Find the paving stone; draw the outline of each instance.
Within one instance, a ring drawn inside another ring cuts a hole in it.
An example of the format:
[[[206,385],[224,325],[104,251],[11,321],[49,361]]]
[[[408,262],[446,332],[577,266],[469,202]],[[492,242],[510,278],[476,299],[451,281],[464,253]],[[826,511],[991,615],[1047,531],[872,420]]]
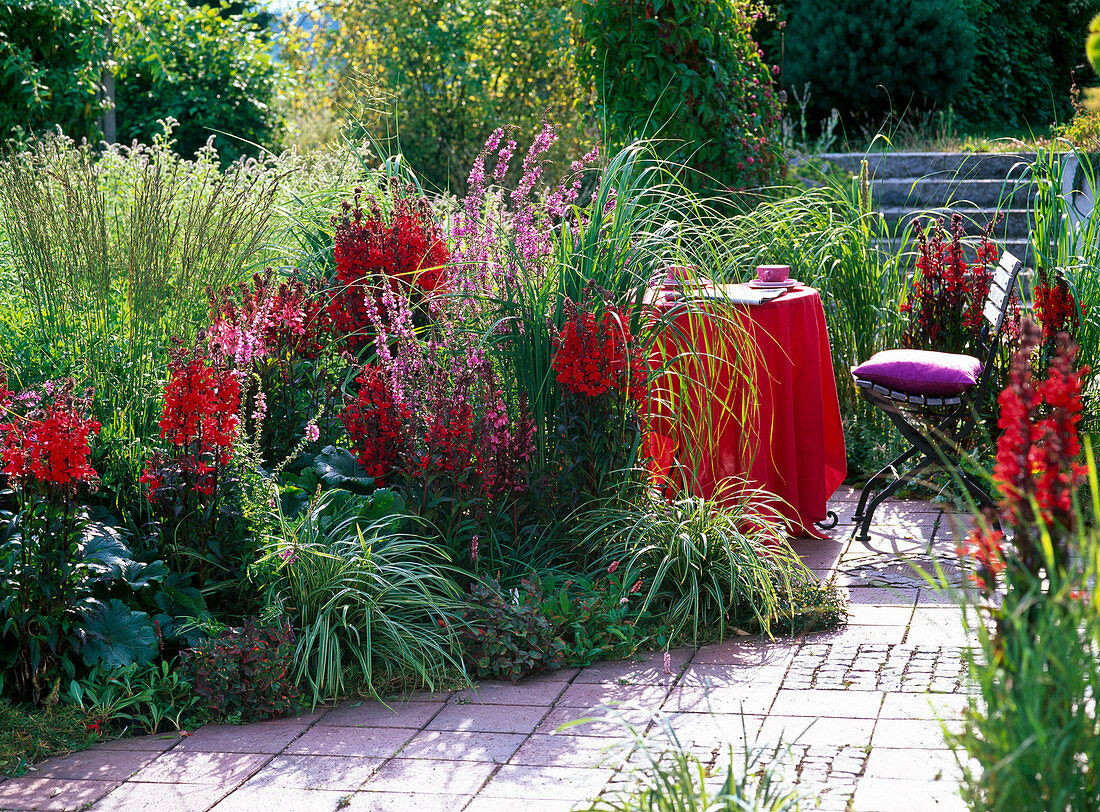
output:
[[[615,759],[623,754],[624,747],[620,746],[620,740],[603,737],[576,736],[566,737],[550,735],[536,734],[529,737],[507,763],[516,765],[578,767],[599,767],[614,763]]]
[[[804,717],[788,717],[771,714],[764,722],[756,739],[758,745],[773,745],[778,743],[797,744],[809,746],[837,746],[841,745],[861,747],[872,743],[872,734],[875,730],[875,721],[868,719],[839,719],[823,717],[815,720]]]
[[[595,797],[607,782],[611,771],[602,769],[566,767],[503,765],[478,795],[487,798],[540,799],[578,801]]]
[[[715,665],[735,665],[741,667],[757,667],[769,665],[779,668],[787,666],[800,645],[800,641],[780,638],[770,641],[755,637],[743,637],[701,647],[691,660],[692,666]]]
[[[264,753],[273,754],[282,751],[306,729],[297,725],[256,725],[207,725],[200,728],[186,738],[175,747],[174,752],[209,752]]]
[[[644,732],[652,717],[652,710],[624,706],[615,709],[611,714],[588,713],[586,709],[571,707],[557,707],[551,710],[536,729],[536,733],[566,736],[595,736],[609,738],[623,738],[629,735],[627,723]],[[582,719],[587,720],[580,724],[570,724]]]
[[[243,785],[241,789],[254,789],[276,787],[353,791],[361,786],[385,761],[381,758],[369,758],[356,756],[281,755],[275,757]]]
[[[76,780],[39,777],[33,773],[5,781],[0,786],[0,809],[25,811],[30,810],[74,810],[83,809],[103,797],[120,784],[116,780]]]
[[[718,749],[724,751],[730,744],[737,745],[741,749],[750,741],[755,739],[764,721],[764,715],[677,713],[669,713],[666,718],[678,741],[683,745],[712,750]],[[665,729],[656,725],[649,736],[653,741],[659,743],[667,738]]]
[[[582,670],[574,680],[574,684],[601,683],[645,684],[666,686],[672,683],[688,664],[695,652],[689,648],[682,648],[669,651],[669,673],[665,672],[664,652],[649,652],[634,660],[626,660],[598,662]]]
[[[334,812],[408,812],[412,808],[418,812],[461,812],[471,800],[471,796],[449,795],[430,793],[401,791],[399,792],[359,792],[349,798],[349,805]],[[529,807],[524,803],[525,810]]]
[[[566,799],[523,799],[522,804],[517,804],[517,800],[513,798],[502,798],[477,796],[462,812],[516,812],[520,810],[524,812],[569,812],[575,809],[588,808],[588,803],[574,801]]]
[[[862,603],[877,605],[902,606],[915,606],[920,592],[920,588],[894,588],[872,587],[848,586],[842,590],[850,605]]]
[[[305,755],[321,755],[354,756],[386,758],[392,757],[415,733],[414,729],[402,728],[370,727],[341,727],[317,725],[292,742],[286,750],[286,754]]]
[[[962,812],[967,809],[957,791],[957,787],[951,782],[929,782],[887,779],[864,778],[859,783],[851,807],[852,812],[928,812],[933,809],[939,812]]]
[[[595,708],[612,703],[629,703],[642,707],[655,709],[659,707],[667,695],[667,689],[662,685],[602,683],[573,683],[566,689],[556,703],[556,707]]]
[[[423,728],[447,703],[422,701],[384,704],[375,700],[342,704],[327,713],[319,719],[319,724],[330,726],[363,726],[374,727]]]
[[[248,787],[247,785],[230,794],[213,808],[213,812],[254,812],[261,809],[284,809],[299,812],[337,812],[343,798],[353,796],[349,793],[336,790],[316,790],[279,787]],[[343,809],[354,809],[350,805]]]
[[[479,683],[475,688],[457,692],[451,700],[451,704],[490,704],[551,706],[565,689],[568,683],[557,680],[528,680],[514,684],[509,682],[487,681]]]
[[[106,781],[124,780],[158,757],[157,751],[139,750],[112,750],[90,749],[62,757],[48,758],[36,766],[35,773],[38,777],[48,778],[82,780],[87,779]]]
[[[882,605],[858,603],[849,604],[848,610],[849,622],[848,626],[862,625],[908,626],[914,612],[913,606]]]
[[[548,711],[546,707],[526,705],[466,704],[459,705],[451,704],[441,710],[427,725],[428,730],[440,730],[526,734],[534,731]]]
[[[761,665],[741,664],[693,664],[688,667],[678,682],[677,686],[693,686],[706,687],[779,685],[787,671],[790,661],[793,656],[793,651],[790,657],[785,657],[781,661]]]
[[[159,734],[161,735],[142,736],[122,738],[98,744],[92,749],[101,750],[142,750],[162,752],[172,748],[185,738],[176,734]]]
[[[211,784],[229,787],[242,782],[269,760],[271,756],[258,754],[216,753],[196,751],[184,752],[174,750],[160,755],[152,762],[134,774],[131,780],[136,782],[200,784]]]
[[[799,690],[785,690],[778,691],[773,707],[775,712],[785,716],[830,717],[872,719],[877,718],[882,705],[884,694],[872,691],[826,690],[807,689]]]
[[[492,763],[463,761],[397,758],[387,762],[359,789],[364,792],[408,792],[414,788],[429,788],[435,793],[450,795],[474,795],[497,767]]]
[[[730,713],[766,714],[773,706],[775,698],[779,691],[779,681],[770,684],[730,686],[706,688],[688,686],[672,688],[662,708],[665,712]]]
[[[525,739],[524,735],[492,733],[475,733],[444,731],[425,731],[416,735],[401,752],[401,758],[419,758],[436,760],[480,761],[494,763],[505,763],[516,751]]]
[[[181,812],[204,812],[230,792],[231,788],[213,785],[146,783],[129,781],[121,785],[91,807],[92,812]]]
[[[872,743],[874,747],[913,749],[943,749],[945,746],[943,725],[939,721],[908,719],[903,720],[891,719],[880,719],[876,727]],[[953,721],[948,723],[948,728],[957,730],[960,723]]]
[[[328,713],[333,708],[330,706],[320,705],[311,710],[302,710],[298,712],[284,716],[282,716],[260,722],[253,723],[259,725],[297,725],[304,728],[314,723]]]
[[[871,752],[866,764],[865,777],[883,779],[881,778],[926,781],[941,781],[958,783],[962,777],[962,771],[954,751],[946,749],[939,750],[933,749],[921,751],[916,758],[912,750],[875,747]]]

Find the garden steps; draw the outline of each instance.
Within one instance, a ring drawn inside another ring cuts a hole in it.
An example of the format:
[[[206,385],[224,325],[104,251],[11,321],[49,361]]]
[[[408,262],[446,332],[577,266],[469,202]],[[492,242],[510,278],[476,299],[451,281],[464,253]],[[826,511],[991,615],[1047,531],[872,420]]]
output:
[[[1029,164],[1035,160],[1035,153],[1023,151],[1016,153],[827,153],[819,157],[836,170],[858,174],[862,161],[866,160],[872,183],[872,201],[891,227],[917,216],[942,217],[948,221],[953,210],[962,213],[968,222],[967,233],[972,236],[1000,211],[1005,215],[992,234],[999,245],[1028,263],[1029,201],[1034,191],[1029,172]],[[891,247],[899,247],[896,241]]]

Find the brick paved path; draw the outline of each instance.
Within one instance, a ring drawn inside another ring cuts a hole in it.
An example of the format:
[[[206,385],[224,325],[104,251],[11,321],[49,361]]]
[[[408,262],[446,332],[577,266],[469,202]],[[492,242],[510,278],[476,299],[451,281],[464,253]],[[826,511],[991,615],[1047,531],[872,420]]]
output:
[[[608,746],[624,736],[622,727],[600,722],[558,729],[560,725],[592,714],[603,702],[624,702],[622,715],[639,725],[658,707],[671,721],[681,742],[707,762],[724,764],[729,746],[742,753],[746,734],[754,745],[793,741],[775,766],[809,796],[803,808],[871,812],[964,808],[956,793],[957,763],[943,742],[941,721],[954,725],[966,701],[964,650],[968,642],[958,609],[905,562],[929,569],[938,561],[954,579],[952,516],[924,503],[891,503],[881,508],[870,546],[848,541],[853,493],[843,488],[832,505],[842,516],[834,542],[799,542],[796,546],[814,572],[832,576],[850,593],[850,624],[841,631],[770,642],[748,637],[698,649],[672,651],[672,674],[665,673],[660,653],[639,662],[609,662],[510,684],[482,683],[477,691],[419,696],[388,709],[375,702],[349,703],[292,718],[244,726],[206,726],[190,736],[119,740],[64,758],[51,759],[23,777],[0,784],[0,809],[173,810],[270,810],[466,810],[570,810],[623,779],[606,762]]]

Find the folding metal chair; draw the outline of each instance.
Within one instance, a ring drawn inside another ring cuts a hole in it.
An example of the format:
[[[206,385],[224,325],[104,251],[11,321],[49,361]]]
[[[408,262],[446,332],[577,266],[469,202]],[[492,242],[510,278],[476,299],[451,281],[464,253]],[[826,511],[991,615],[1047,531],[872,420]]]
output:
[[[857,541],[869,542],[869,528],[875,511],[880,504],[905,484],[914,481],[927,468],[938,467],[947,471],[962,484],[974,500],[984,506],[995,506],[995,501],[982,484],[963,467],[961,444],[975,428],[979,420],[978,407],[983,403],[994,375],[996,358],[1006,312],[1021,264],[1011,253],[1003,252],[995,272],[983,308],[984,323],[976,344],[976,355],[983,363],[975,383],[957,395],[943,396],[922,394],[918,391],[899,391],[860,377],[853,369],[854,381],[864,398],[885,412],[910,446],[870,478],[863,488],[853,521],[858,527]]]

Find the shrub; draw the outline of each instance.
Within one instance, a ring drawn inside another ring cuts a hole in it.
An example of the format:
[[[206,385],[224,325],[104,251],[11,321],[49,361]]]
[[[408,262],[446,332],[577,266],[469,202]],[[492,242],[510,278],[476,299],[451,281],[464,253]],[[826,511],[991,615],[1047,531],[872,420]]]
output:
[[[638,138],[659,136],[675,142],[670,158],[695,170],[688,184],[698,188],[723,190],[763,185],[775,176],[778,166],[775,142],[780,112],[770,72],[752,38],[748,5],[740,0],[666,0],[657,3],[640,0],[580,0],[574,3],[578,36],[578,70],[597,91],[599,108],[610,130],[607,136],[613,145],[623,146]]]
[[[1033,127],[1037,129],[1068,118],[1071,113],[1071,87],[1084,78],[1074,74],[1081,62],[1081,48],[1091,16],[1100,10],[1098,0],[967,0],[961,4],[973,24],[975,61],[970,80],[956,95],[954,104],[959,114],[969,123],[983,125],[992,129]]]
[[[101,99],[101,73],[109,54],[110,13],[107,6],[94,0],[6,0],[0,3],[0,140],[4,140],[17,127],[28,133],[40,133],[58,126],[72,138],[96,137],[98,130],[97,119],[102,115],[104,104]]]
[[[183,653],[183,667],[205,712],[216,722],[234,721],[247,722],[268,719],[289,713],[299,693],[291,674],[294,666],[295,639],[290,624],[268,625],[249,618],[242,627],[224,630],[217,636]]]
[[[193,6],[184,0],[141,0],[125,5],[116,25],[116,94],[118,138],[122,144],[137,140],[148,144],[157,132],[159,121],[172,119],[179,124],[177,151],[189,158],[219,132],[229,135],[219,142],[219,155],[225,164],[243,155],[255,155],[278,140],[280,125],[276,101],[292,79],[274,58],[271,45],[255,14],[221,15],[217,8],[203,4]]]
[[[948,104],[969,77],[974,60],[974,30],[964,10],[953,0],[840,0],[824,9],[816,0],[801,0],[791,9],[785,47],[786,59],[784,83],[800,91],[808,82],[812,93],[811,104],[813,120],[824,118],[835,107],[855,123],[876,127],[890,111],[921,111]]]
[[[513,682],[547,668],[558,668],[561,664],[563,644],[539,609],[541,601],[541,586],[531,581],[524,581],[523,589],[526,594],[521,597],[518,590],[508,597],[502,590],[499,583],[491,578],[471,584],[469,600],[464,610],[459,635],[465,661],[471,675],[478,678],[508,679]]]

